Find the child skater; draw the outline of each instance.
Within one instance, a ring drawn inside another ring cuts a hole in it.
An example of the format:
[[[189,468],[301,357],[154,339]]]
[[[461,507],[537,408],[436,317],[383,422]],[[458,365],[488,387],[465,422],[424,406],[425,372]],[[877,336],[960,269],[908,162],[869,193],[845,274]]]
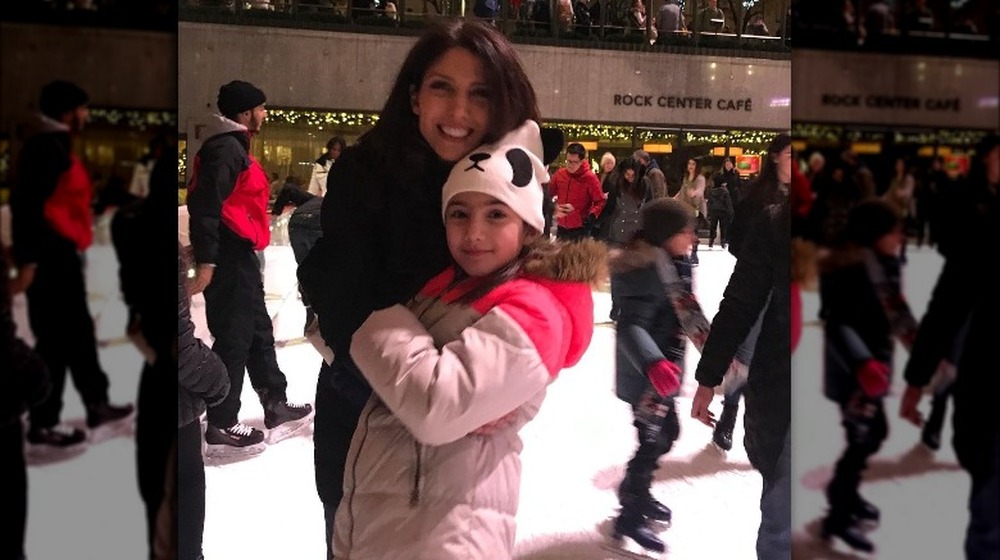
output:
[[[628,464],[625,476],[618,490],[621,510],[614,526],[614,539],[628,536],[645,549],[663,553],[665,545],[649,527],[647,521],[671,521],[671,509],[651,497],[650,488],[658,458],[668,452],[679,434],[679,423],[673,398],[679,393],[687,336],[701,351],[709,330],[709,324],[693,294],[690,255],[695,240],[695,216],[686,205],[678,200],[663,198],[643,206],[642,227],[629,244],[610,258],[612,295],[619,307],[616,348],[616,388],[618,397],[632,405],[639,443],[636,453]]]
[[[902,219],[895,209],[882,200],[869,200],[857,204],[849,213],[847,229],[848,243],[823,259],[820,264],[821,317],[824,321],[825,353],[824,394],[840,406],[847,446],[835,467],[833,477],[826,490],[830,510],[822,524],[822,536],[826,539],[836,536],[853,549],[869,553],[874,551],[874,546],[861,529],[860,522],[878,522],[880,511],[860,496],[858,489],[869,458],[877,452],[889,432],[882,402],[889,389],[895,336],[909,349],[915,337],[917,324],[901,291],[899,253],[903,238]]]
[[[477,149],[456,164],[442,190],[442,208],[447,244],[455,263],[429,281],[411,301],[373,312],[353,336],[350,354],[373,389],[351,443],[344,480],[344,496],[335,515],[333,553],[338,559],[504,559],[513,557],[520,478],[520,429],[537,414],[548,385],[561,369],[578,363],[593,337],[592,287],[601,282],[606,255],[602,244],[592,240],[566,245],[541,238],[544,227],[542,182],[548,181],[538,124],[529,121],[497,142]]]

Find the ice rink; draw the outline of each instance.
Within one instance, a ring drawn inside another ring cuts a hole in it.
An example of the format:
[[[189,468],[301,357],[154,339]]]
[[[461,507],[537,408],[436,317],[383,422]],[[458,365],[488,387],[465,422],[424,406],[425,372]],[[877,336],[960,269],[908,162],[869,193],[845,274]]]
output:
[[[618,504],[614,492],[637,442],[628,405],[613,396],[614,327],[606,321],[611,302],[607,292],[594,292],[596,325],[591,347],[577,366],[563,371],[551,387],[540,414],[524,430],[523,472],[516,553],[521,560],[615,558],[602,548]],[[325,559],[322,507],[315,494],[311,431],[273,445],[259,455],[242,461],[210,462],[207,467],[207,506],[204,548],[206,560]],[[30,466],[28,558],[135,559],[146,557],[143,512],[135,481],[134,444],[129,433],[90,445],[83,453],[66,460]],[[661,460],[653,488],[654,495],[674,510],[674,523],[660,535],[668,546],[664,557],[752,559],[759,517],[760,476],[750,466],[742,445],[742,406],[731,452],[723,453],[711,444],[711,429],[689,418],[698,353],[689,347],[687,373],[679,402],[682,432],[672,451]],[[883,523],[871,535],[882,557],[958,558],[967,516],[968,477],[956,465],[950,446],[950,409],[941,450],[935,455],[918,445],[919,431],[895,416],[902,385],[898,376],[886,408],[890,415],[890,437],[869,470],[861,492],[883,510]],[[807,323],[793,369],[793,559],[850,558],[826,547],[814,534],[826,506],[822,490],[843,444],[836,407],[821,397],[819,363],[822,333],[815,323]],[[300,337],[305,313],[297,294],[292,253],[288,245],[274,244],[265,251],[265,289],[279,347],[278,360],[289,381],[288,394],[291,401],[312,402],[321,357]],[[124,341],[125,311],[117,290],[117,266],[111,246],[98,243],[87,252],[91,311],[95,315],[103,365],[111,377],[112,401],[134,401],[140,368],[140,354]],[[695,290],[709,319],[714,315],[735,261],[727,252],[700,246]],[[941,264],[935,252],[911,249],[905,275],[907,296],[919,318]],[[249,383],[244,384],[242,421],[262,428],[264,414]],[[82,422],[83,408],[75,391],[67,388],[64,421]],[[211,340],[204,323],[203,301],[199,295],[192,305],[199,336]],[[20,333],[30,341],[22,296],[15,301]],[[805,321],[814,320],[819,301],[815,293],[805,294]],[[895,368],[900,372],[906,353],[900,347]],[[721,413],[721,396],[712,407]],[[933,526],[933,533],[913,530]]]

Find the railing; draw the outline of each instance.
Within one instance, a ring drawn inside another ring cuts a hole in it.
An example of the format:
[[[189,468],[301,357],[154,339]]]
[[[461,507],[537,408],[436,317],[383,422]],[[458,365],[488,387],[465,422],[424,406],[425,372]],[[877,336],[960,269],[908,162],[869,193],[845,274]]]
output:
[[[788,38],[734,33],[714,33],[691,31],[663,33],[654,39],[652,21],[648,21],[645,29],[622,24],[620,19],[606,16],[625,4],[619,0],[599,0],[600,21],[589,21],[589,17],[578,17],[572,22],[558,16],[559,0],[521,0],[515,7],[510,0],[502,0],[494,18],[480,18],[491,22],[516,42],[575,47],[681,52],[693,53],[719,49],[728,50],[735,56],[786,58],[790,56]],[[476,17],[469,8],[476,0],[187,0],[180,5],[179,20],[184,21],[279,27],[341,30],[369,33],[417,35],[432,21],[445,17]],[[647,0],[647,11],[652,8],[652,0]]]

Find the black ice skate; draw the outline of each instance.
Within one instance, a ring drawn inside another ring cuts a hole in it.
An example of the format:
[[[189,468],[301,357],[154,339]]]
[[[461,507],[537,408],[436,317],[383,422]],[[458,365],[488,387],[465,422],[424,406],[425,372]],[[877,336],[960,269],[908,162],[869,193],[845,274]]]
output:
[[[672,512],[669,507],[655,499],[649,492],[634,498],[637,502],[637,506],[644,517],[651,521],[666,523],[670,523],[672,519]],[[620,500],[630,481],[628,474],[619,485],[617,494]]]
[[[216,458],[252,457],[261,453],[266,449],[263,432],[252,427],[241,423],[237,423],[230,427],[223,429],[207,424],[205,430],[206,457]]]
[[[27,434],[27,440],[30,444],[48,446],[55,448],[68,448],[80,445],[86,441],[86,435],[84,431],[68,425],[59,424],[51,427],[34,427],[30,428]]]
[[[723,411],[715,427],[713,434],[713,442],[720,448],[725,451],[729,451],[732,447],[732,435],[738,411],[738,403],[729,404],[728,402],[724,404]]]
[[[91,405],[87,405],[87,426],[91,429],[90,437],[91,443],[99,443],[115,437],[131,436],[133,425],[131,421],[133,419],[135,410],[133,404],[113,405],[105,401]]]
[[[857,525],[839,517],[829,516],[823,520],[821,531],[821,537],[827,541],[831,541],[832,537],[836,537],[853,550],[869,554],[873,553],[875,549],[874,545]]]
[[[94,429],[106,424],[130,418],[135,410],[133,404],[117,405],[113,405],[106,401],[95,404],[87,405],[87,425],[89,429]]]
[[[613,540],[621,544],[623,537],[628,537],[644,549],[658,553],[665,552],[665,543],[649,528],[645,517],[639,510],[623,507],[620,516],[615,519],[612,536]]]
[[[311,417],[313,410],[311,404],[289,404],[285,398],[278,399],[262,399],[262,404],[265,416],[264,421],[265,426],[268,430],[268,443],[273,444],[288,438],[294,435],[310,424]]]

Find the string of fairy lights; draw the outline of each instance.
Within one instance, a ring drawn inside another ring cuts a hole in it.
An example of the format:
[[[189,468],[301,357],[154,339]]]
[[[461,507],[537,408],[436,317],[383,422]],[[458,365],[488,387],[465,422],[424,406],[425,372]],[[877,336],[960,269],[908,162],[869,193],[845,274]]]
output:
[[[152,128],[177,127],[177,113],[169,111],[153,111],[98,108],[90,107],[89,112],[89,123],[94,124],[108,124],[114,126],[122,126],[143,131]]]

